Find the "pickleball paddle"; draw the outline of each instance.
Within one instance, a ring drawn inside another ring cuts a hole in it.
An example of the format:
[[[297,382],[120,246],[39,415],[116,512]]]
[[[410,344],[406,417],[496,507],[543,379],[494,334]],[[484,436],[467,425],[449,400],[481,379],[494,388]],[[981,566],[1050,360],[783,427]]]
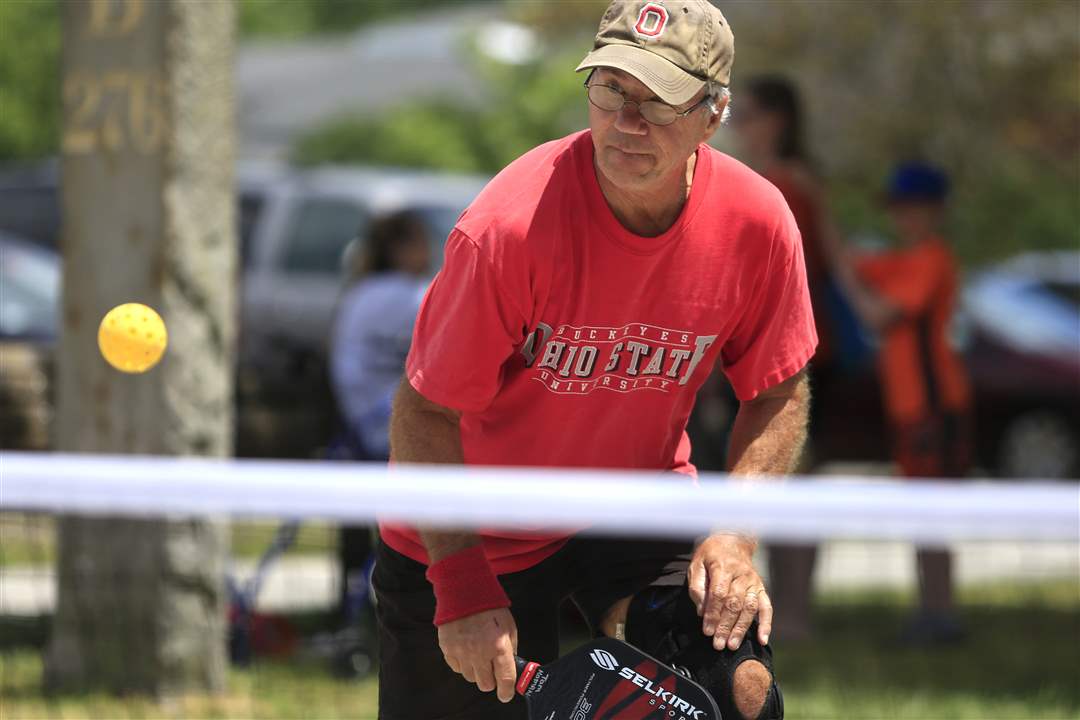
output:
[[[518,672],[516,691],[525,698],[530,720],[721,720],[719,709],[707,691],[695,682],[623,641],[599,637],[545,666],[516,657]]]

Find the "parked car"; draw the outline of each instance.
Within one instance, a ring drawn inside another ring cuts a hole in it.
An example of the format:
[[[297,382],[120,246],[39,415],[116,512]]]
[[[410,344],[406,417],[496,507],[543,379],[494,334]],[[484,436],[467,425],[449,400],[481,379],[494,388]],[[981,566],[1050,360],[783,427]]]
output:
[[[59,163],[53,159],[33,164],[10,166],[0,171],[0,230],[15,237],[56,251],[59,246],[61,211],[58,191]]]
[[[975,462],[979,470],[1005,478],[1080,478],[1080,252],[1028,253],[974,274],[965,283],[952,337],[963,356],[972,381],[975,428]],[[873,357],[861,366],[821,379],[813,391],[812,464],[832,462],[879,462],[892,457]],[[724,382],[699,401],[693,418],[695,458],[704,458],[703,467],[722,469],[726,430],[736,412],[736,401]]]
[[[44,450],[49,447],[53,406],[50,381],[58,320],[60,280],[60,259],[55,251],[0,230],[0,382],[0,449]]]
[[[337,299],[342,289],[342,258],[348,244],[362,241],[369,219],[383,212],[410,209],[420,214],[430,226],[435,264],[441,265],[443,243],[458,216],[483,186],[485,178],[380,168],[345,167],[298,170],[274,163],[244,163],[237,170],[238,231],[240,250],[240,328],[237,364],[237,453],[242,456],[279,457],[309,457],[330,440],[337,419],[326,371],[327,340]],[[0,172],[0,229],[23,237],[20,244],[55,256],[59,241],[59,169],[55,161]],[[55,341],[55,326],[34,341],[47,348]],[[55,292],[41,298],[42,308],[56,301]],[[55,307],[41,313],[56,313]]]
[[[1024,254],[974,277],[966,286],[963,298],[967,323],[966,356],[975,389],[977,453],[981,463],[1003,477],[1080,478],[1080,252]]]

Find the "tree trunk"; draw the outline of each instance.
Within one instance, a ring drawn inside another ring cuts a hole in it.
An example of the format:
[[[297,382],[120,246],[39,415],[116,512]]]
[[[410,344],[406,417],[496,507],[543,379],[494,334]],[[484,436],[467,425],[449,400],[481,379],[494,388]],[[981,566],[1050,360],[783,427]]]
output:
[[[64,111],[62,179],[64,294],[58,373],[57,447],[64,452],[226,456],[232,453],[232,380],[237,256],[234,214],[233,42],[234,8],[231,2],[187,0],[91,0],[63,3],[63,81]],[[59,522],[58,603],[45,665],[47,688],[68,691],[90,689],[157,694],[222,690],[227,670],[224,577],[227,524],[205,519],[71,518]],[[169,328],[169,347],[160,365],[143,375],[125,375],[109,367],[97,352],[97,325],[110,307],[134,300],[158,309]]]

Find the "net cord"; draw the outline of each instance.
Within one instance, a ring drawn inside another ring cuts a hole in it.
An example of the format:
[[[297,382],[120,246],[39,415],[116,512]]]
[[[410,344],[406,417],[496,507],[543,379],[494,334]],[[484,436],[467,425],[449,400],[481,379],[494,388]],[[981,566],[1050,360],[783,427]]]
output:
[[[314,519],[361,524],[377,520],[435,527],[576,531],[694,538],[717,530],[750,533],[769,540],[905,540],[926,545],[975,540],[1080,541],[1080,483],[1038,481],[1008,482],[985,480],[907,482],[875,478],[828,477],[739,480],[720,474],[702,473],[697,484],[669,474],[651,472],[398,465],[391,468],[378,464],[0,452],[0,510],[116,516],[224,516],[236,518]]]

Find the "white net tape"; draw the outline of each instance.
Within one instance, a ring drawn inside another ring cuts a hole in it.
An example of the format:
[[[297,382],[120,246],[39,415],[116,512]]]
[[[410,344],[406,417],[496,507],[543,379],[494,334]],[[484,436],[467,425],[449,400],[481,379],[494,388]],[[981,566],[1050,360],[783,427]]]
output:
[[[432,526],[581,530],[603,533],[693,537],[718,529],[752,533],[771,540],[904,540],[927,545],[972,540],[1079,541],[1080,537],[1080,483],[1028,481],[911,482],[817,476],[811,478],[736,480],[724,475],[703,474],[696,485],[680,477],[640,472],[434,466],[395,466],[330,462],[274,462],[155,457],[0,453],[0,510],[123,516],[217,515],[241,518],[299,517],[365,523],[380,519]]]

